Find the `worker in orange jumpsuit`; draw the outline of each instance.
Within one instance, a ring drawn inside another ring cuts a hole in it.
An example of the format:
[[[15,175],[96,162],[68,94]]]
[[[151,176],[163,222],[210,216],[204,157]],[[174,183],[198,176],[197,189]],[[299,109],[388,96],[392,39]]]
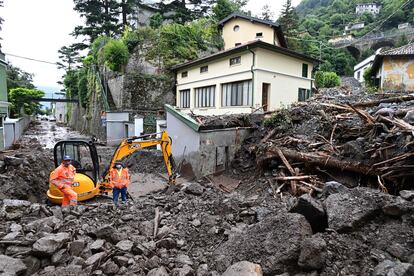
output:
[[[65,155],[62,160],[61,165],[54,170],[50,175],[50,183],[54,185],[61,191],[63,195],[62,206],[72,205],[73,206],[77,205],[77,193],[74,191],[72,186],[74,181],[74,178],[76,171],[75,167],[71,165],[71,156]]]
[[[128,169],[123,167],[122,162],[118,161],[116,161],[114,167],[111,169],[109,179],[109,183],[110,185],[113,189],[113,201],[116,206],[118,205],[119,194],[121,194],[122,202],[126,204],[127,202],[127,187],[129,186],[130,182],[130,177]]]

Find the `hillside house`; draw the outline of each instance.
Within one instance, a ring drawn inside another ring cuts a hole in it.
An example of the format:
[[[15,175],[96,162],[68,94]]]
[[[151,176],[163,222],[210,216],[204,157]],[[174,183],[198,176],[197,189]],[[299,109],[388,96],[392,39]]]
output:
[[[375,15],[377,15],[380,11],[382,7],[382,5],[377,3],[361,3],[356,5],[356,14],[362,14],[366,12]]]
[[[412,43],[407,45],[380,53],[376,56],[372,66],[372,73],[375,78],[376,82],[380,88],[390,90],[399,90],[414,91],[414,43]]]
[[[211,55],[173,67],[176,75],[176,105],[182,112],[204,115],[212,115],[250,113],[255,110],[261,110],[265,111],[274,110],[297,101],[303,101],[310,97],[313,84],[312,73],[314,66],[318,60],[293,51],[288,49],[281,27],[277,23],[239,14],[232,14],[219,23],[224,41],[224,49]]]
[[[8,111],[9,103],[7,99],[7,68],[7,64],[5,60],[5,55],[0,51],[0,150],[3,150],[5,147],[4,121],[4,120],[7,115],[8,115]]]

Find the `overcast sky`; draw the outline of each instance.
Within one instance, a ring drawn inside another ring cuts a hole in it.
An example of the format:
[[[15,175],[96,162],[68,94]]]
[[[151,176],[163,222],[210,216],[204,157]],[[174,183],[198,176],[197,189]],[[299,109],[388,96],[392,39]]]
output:
[[[82,24],[82,21],[73,9],[73,0],[4,0],[4,7],[0,9],[0,15],[4,18],[3,29],[0,34],[3,39],[1,43],[3,52],[7,54],[12,54],[47,61],[54,62],[58,61],[58,55],[57,51],[64,45],[69,45],[75,41],[70,35],[76,25]],[[61,78],[63,71],[58,69],[53,65],[30,61],[14,57],[7,56],[8,61],[17,66],[30,73],[35,73],[34,82],[36,86],[45,86],[58,87],[57,83]],[[260,14],[262,7],[266,4],[270,5],[276,18],[279,16],[281,7],[286,0],[249,0],[246,10],[251,10],[254,15]],[[301,1],[299,0],[293,0],[292,2],[295,6]]]

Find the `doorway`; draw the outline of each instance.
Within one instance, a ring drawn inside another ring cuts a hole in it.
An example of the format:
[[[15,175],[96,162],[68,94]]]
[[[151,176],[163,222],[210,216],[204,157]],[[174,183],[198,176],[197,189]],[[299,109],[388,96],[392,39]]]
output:
[[[270,84],[268,83],[263,83],[262,86],[262,105],[264,112],[268,111],[270,109],[268,108],[269,102],[269,90]]]

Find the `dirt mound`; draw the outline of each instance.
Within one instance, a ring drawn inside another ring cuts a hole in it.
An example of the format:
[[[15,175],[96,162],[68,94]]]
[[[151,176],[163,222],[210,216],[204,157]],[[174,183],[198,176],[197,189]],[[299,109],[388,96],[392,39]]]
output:
[[[46,198],[46,192],[48,188],[48,182],[49,174],[53,168],[53,156],[51,151],[43,149],[36,139],[32,139],[19,145],[20,149],[18,150],[11,150],[0,153],[0,199],[9,198],[14,198],[26,200],[33,202],[43,202]]]

